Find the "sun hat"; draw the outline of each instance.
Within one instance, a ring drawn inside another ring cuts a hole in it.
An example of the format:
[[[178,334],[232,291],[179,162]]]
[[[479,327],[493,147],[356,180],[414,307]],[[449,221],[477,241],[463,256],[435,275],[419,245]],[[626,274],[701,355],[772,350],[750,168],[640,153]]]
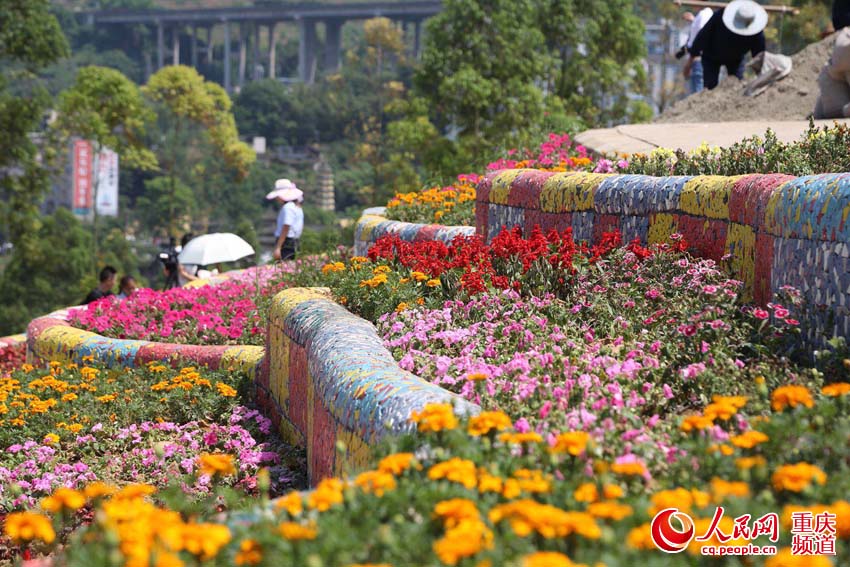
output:
[[[266,199],[271,200],[278,198],[278,197],[285,201],[291,201],[303,199],[303,193],[293,182],[288,179],[278,179],[275,183],[275,189],[266,195]]]
[[[745,36],[753,36],[763,31],[767,25],[768,15],[765,9],[753,0],[734,0],[725,7],[722,18],[724,24],[728,30],[738,35]]]

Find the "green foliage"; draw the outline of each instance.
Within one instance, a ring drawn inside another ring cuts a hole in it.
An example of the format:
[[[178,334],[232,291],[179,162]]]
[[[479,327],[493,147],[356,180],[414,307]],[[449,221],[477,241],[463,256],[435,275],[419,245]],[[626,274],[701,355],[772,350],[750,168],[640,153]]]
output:
[[[703,146],[689,153],[681,150],[655,149],[649,155],[637,154],[629,157],[629,166],[624,172],[658,176],[677,175],[723,175],[730,176],[754,173],[781,173],[798,176],[820,173],[841,172],[850,170],[850,127],[837,122],[834,126],[815,127],[813,121],[799,141],[788,143],[780,141],[772,131],[768,130],[764,137],[754,136],[725,148]]]
[[[147,227],[154,233],[165,231],[175,235],[175,228],[180,224],[185,226],[187,217],[191,216],[197,205],[194,194],[190,187],[174,176],[160,176],[145,182],[145,194],[137,199],[136,203],[137,213]]]
[[[0,59],[6,59],[20,63],[31,69],[42,67],[68,54],[69,47],[56,18],[49,13],[50,5],[49,0],[4,0],[0,16]]]

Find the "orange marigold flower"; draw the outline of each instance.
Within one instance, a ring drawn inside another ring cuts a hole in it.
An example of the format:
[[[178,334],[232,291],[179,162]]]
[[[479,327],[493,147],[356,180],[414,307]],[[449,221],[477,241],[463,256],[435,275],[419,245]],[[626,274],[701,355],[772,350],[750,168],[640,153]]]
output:
[[[629,547],[638,550],[656,550],[658,549],[652,539],[651,532],[651,527],[649,523],[646,523],[632,529],[627,536],[626,542]]]
[[[610,469],[614,474],[619,474],[629,476],[642,476],[646,474],[647,470],[644,464],[638,461],[631,461],[633,462],[613,463]]]
[[[793,408],[802,405],[809,408],[813,407],[814,403],[811,392],[805,386],[797,385],[788,385],[776,388],[771,395],[771,405],[774,410],[778,412],[783,410],[788,407]]]
[[[512,427],[512,423],[510,417],[502,411],[484,411],[478,415],[470,418],[468,424],[468,433],[472,436],[480,436],[485,435],[494,430],[504,430]]]
[[[603,494],[604,498],[609,499],[615,499],[623,497],[624,493],[623,489],[618,485],[612,484],[608,484],[603,487]]]
[[[753,448],[757,445],[768,441],[769,437],[762,432],[754,430],[749,430],[739,435],[731,437],[729,441],[737,447],[747,449]]]
[[[489,374],[482,372],[473,372],[475,373],[470,373],[466,375],[465,379],[469,381],[477,382],[478,381],[484,381],[489,378]]]
[[[240,547],[234,559],[236,566],[249,565],[249,566],[258,565],[262,560],[262,546],[256,540],[250,539],[245,539],[240,542]]]
[[[228,476],[236,473],[236,468],[234,464],[234,459],[233,455],[225,454],[216,454],[202,453],[197,459],[197,461],[201,474],[212,476],[220,475],[223,476]]]
[[[745,396],[726,396],[714,395],[712,398],[712,402],[721,404],[725,404],[730,405],[738,409],[743,408],[746,404],[749,399]]]
[[[577,502],[581,502],[592,503],[597,501],[599,497],[598,490],[594,483],[583,483],[574,491],[573,496]]]
[[[35,540],[39,540],[49,544],[53,542],[55,538],[55,532],[52,526],[50,519],[41,514],[30,512],[15,512],[7,515],[4,524],[4,534],[18,544],[23,544]]]
[[[517,432],[506,432],[500,434],[498,438],[502,442],[511,444],[534,443],[540,443],[544,440],[541,435],[535,432],[525,432],[521,433]]]
[[[582,565],[572,562],[567,555],[557,552],[540,551],[527,555],[522,558],[522,567],[583,567]]]
[[[378,470],[395,475],[399,475],[408,469],[409,469],[414,459],[414,453],[396,453],[383,458],[378,465]]]
[[[477,519],[468,519],[462,521],[447,531],[444,537],[434,542],[433,547],[435,553],[444,564],[455,565],[463,558],[470,557],[493,546],[493,535],[483,522]]]
[[[71,511],[75,511],[85,505],[86,499],[84,494],[76,490],[64,487],[55,490],[51,496],[46,497],[41,500],[41,508],[48,512],[57,513],[66,510]]]
[[[685,417],[680,426],[680,430],[687,432],[695,430],[702,430],[711,427],[713,424],[713,420],[708,417],[700,415],[692,415]]]
[[[588,505],[587,512],[592,516],[596,518],[607,519],[618,521],[629,516],[634,512],[631,506],[626,505],[615,502],[596,502]]]
[[[418,424],[418,430],[424,432],[437,432],[456,428],[458,423],[451,404],[441,404],[429,403],[420,411],[413,411],[409,420]]]
[[[308,508],[315,509],[321,512],[328,510],[331,506],[343,503],[343,482],[333,477],[320,481],[315,490],[310,493],[308,497]]]
[[[807,556],[795,555],[789,547],[779,549],[776,555],[770,557],[765,560],[764,567],[830,567],[833,565],[830,559],[824,556],[806,555]]]
[[[736,467],[743,470],[747,470],[753,468],[757,466],[766,466],[766,460],[761,456],[755,456],[753,457],[742,457],[735,460]]]
[[[711,490],[714,502],[719,504],[730,496],[744,498],[750,495],[749,485],[745,482],[735,481],[727,481],[716,477],[711,480]]]
[[[785,490],[795,492],[801,492],[813,482],[821,485],[825,484],[827,477],[825,473],[818,467],[804,462],[793,464],[788,464],[780,466],[773,474],[771,478],[774,488],[778,491]]]
[[[292,491],[284,496],[279,498],[275,502],[276,509],[280,510],[285,509],[290,516],[299,516],[303,510],[303,501],[300,493],[296,491]]]
[[[827,385],[822,388],[822,393],[827,396],[836,397],[842,396],[850,393],[850,383],[842,382]]]
[[[437,503],[434,509],[434,515],[441,519],[446,528],[451,528],[457,525],[462,521],[472,519],[480,519],[480,514],[475,503],[469,499],[459,498],[455,498]]]
[[[738,411],[739,407],[731,403],[723,401],[721,402],[715,402],[705,407],[704,412],[704,416],[712,421],[716,419],[724,420],[725,421],[731,419]]]
[[[366,493],[372,493],[381,498],[386,491],[393,490],[396,488],[396,484],[395,477],[390,473],[376,470],[374,471],[366,471],[358,475],[355,479],[355,485]]]
[[[470,460],[454,457],[446,461],[435,464],[428,470],[428,478],[432,480],[439,480],[444,479],[461,484],[470,489],[474,488],[477,484],[476,471],[475,463]]]
[[[314,525],[308,526],[304,526],[296,522],[283,522],[278,527],[279,533],[286,539],[291,541],[306,540],[314,540],[317,536],[317,530]]]
[[[573,431],[559,434],[556,438],[555,444],[549,449],[553,453],[568,453],[574,456],[577,456],[584,452],[590,439],[590,435],[586,432],[582,431]]]

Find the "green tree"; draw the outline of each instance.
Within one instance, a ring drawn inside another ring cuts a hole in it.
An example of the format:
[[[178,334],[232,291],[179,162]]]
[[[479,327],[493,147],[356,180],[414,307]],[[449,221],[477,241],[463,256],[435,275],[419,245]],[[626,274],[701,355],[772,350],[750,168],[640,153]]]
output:
[[[159,162],[168,181],[168,191],[161,196],[166,202],[167,215],[165,220],[169,223],[169,232],[176,237],[178,209],[185,203],[178,183],[202,182],[202,172],[197,169],[205,154],[204,145],[208,145],[214,155],[227,167],[232,170],[235,178],[240,181],[246,177],[255,158],[253,150],[239,139],[235,121],[231,109],[231,101],[227,94],[219,85],[205,80],[194,69],[184,66],[169,66],[152,75],[143,92],[152,103],[157,113],[160,137],[156,146]]]
[[[607,124],[647,117],[646,104],[633,102],[628,95],[643,92],[646,82],[643,63],[646,52],[643,21],[632,9],[632,0],[543,0],[537,3],[538,25],[543,34],[553,65],[547,76],[552,91],[562,99],[568,109],[578,115],[589,124]]]
[[[189,227],[191,216],[197,207],[197,202],[192,189],[176,176],[161,176],[148,180],[144,183],[145,193],[137,199],[136,204],[137,215],[151,232],[156,233],[164,232],[176,237],[178,233],[187,231]]]
[[[121,164],[128,168],[151,170],[157,169],[157,158],[144,144],[145,122],[152,119],[152,112],[146,106],[138,87],[119,71],[103,67],[89,66],[79,70],[74,86],[60,94],[58,126],[66,136],[78,136],[92,143],[95,160],[103,149],[110,148],[118,154]],[[95,205],[93,209],[94,258],[98,258],[98,213]],[[97,204],[98,188],[98,176],[94,175],[93,203]]]
[[[538,25],[536,3],[530,0],[446,0],[441,13],[428,21],[421,66],[416,75],[417,92],[429,100],[432,115],[438,127],[456,129],[463,145],[468,148],[474,161],[480,164],[496,145],[511,144],[528,125],[540,121],[544,112],[544,96],[540,87],[544,82],[546,70],[551,69],[551,58],[546,50],[545,37]]]

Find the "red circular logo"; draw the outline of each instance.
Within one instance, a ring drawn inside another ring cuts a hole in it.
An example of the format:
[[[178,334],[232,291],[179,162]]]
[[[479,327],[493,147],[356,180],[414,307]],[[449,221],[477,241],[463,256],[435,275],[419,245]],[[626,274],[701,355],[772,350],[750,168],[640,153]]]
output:
[[[653,519],[651,525],[651,538],[658,548],[667,553],[679,553],[685,549],[693,538],[695,531],[693,519],[687,514],[681,512],[676,508],[668,508],[659,512]],[[671,522],[672,518],[677,521],[680,529],[674,528]]]

